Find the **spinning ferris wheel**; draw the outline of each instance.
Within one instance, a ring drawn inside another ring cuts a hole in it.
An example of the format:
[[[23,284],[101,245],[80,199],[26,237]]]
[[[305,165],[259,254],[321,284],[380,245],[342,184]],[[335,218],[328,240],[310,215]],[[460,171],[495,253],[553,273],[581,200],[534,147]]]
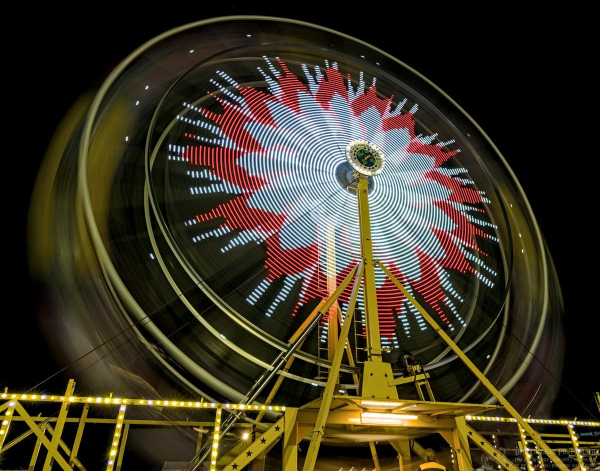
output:
[[[509,394],[524,375],[560,305],[556,279],[528,200],[502,156],[476,123],[442,91],[410,67],[366,43],[327,29],[292,20],[255,17],[231,17],[198,22],[167,32],[139,48],[110,75],[90,106],[76,153],[78,201],[68,210],[81,211],[83,230],[65,242],[98,264],[96,298],[73,295],[75,336],[107,335],[121,327],[149,360],[142,366],[126,352],[116,361],[126,376],[143,371],[215,402],[257,399],[296,406],[319,398],[334,376],[336,388],[346,394],[378,397],[379,386],[367,385],[364,378],[381,373],[397,382],[412,374],[424,379],[430,396],[451,402],[493,402],[498,398],[472,379],[473,368],[488,376],[501,394]],[[257,387],[266,375],[276,383]],[[470,366],[460,356],[468,353]]]

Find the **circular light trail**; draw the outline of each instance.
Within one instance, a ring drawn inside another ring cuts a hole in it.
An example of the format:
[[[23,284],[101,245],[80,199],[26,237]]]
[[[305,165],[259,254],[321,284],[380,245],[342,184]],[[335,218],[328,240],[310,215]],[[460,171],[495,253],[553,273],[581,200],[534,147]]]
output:
[[[301,74],[293,72],[283,59],[264,57],[264,65],[257,68],[266,86],[244,86],[224,71],[215,70],[209,105],[198,106],[192,101],[184,102],[176,118],[180,123],[165,154],[170,172],[186,174],[191,208],[197,208],[183,222],[193,243],[202,251],[206,240],[219,238],[221,254],[257,244],[266,245],[265,276],[257,281],[245,300],[253,306],[268,292],[272,298],[264,315],[295,315],[301,306],[328,296],[327,278],[333,276],[337,286],[358,261],[359,241],[356,196],[350,191],[343,191],[336,178],[336,170],[347,161],[349,148],[352,152],[351,164],[365,174],[376,175],[370,199],[375,257],[386,264],[411,293],[421,296],[450,330],[465,323],[457,308],[465,299],[453,284],[454,273],[469,274],[491,289],[498,275],[487,263],[488,254],[480,248],[480,240],[496,241],[495,226],[487,216],[484,203],[491,201],[475,187],[466,170],[450,161],[461,152],[450,136],[424,135],[415,132],[415,115],[420,107],[417,102],[407,109],[407,101],[378,96],[375,77],[367,87],[362,72],[357,83],[341,73],[336,62],[310,67],[302,63]],[[398,335],[411,337],[413,328],[426,329],[423,319],[382,273],[376,273],[382,342],[386,348],[399,348]],[[278,312],[278,306],[296,292],[297,300],[292,312]],[[206,195],[221,195],[224,201],[206,210]],[[335,267],[329,267],[328,250],[334,252]],[[351,288],[340,297],[343,309]]]

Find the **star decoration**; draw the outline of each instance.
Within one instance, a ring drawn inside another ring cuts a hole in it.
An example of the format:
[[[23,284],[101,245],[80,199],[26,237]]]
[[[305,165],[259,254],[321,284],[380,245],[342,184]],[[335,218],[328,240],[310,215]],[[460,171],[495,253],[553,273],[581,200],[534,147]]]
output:
[[[468,433],[469,436],[472,436],[473,434],[472,430],[471,432],[470,430]]]
[[[235,463],[232,465],[232,469],[237,470],[239,466],[239,465]]]
[[[494,451],[493,456],[496,457],[497,455],[496,451],[495,453]]]
[[[484,441],[481,441],[480,444],[482,446],[484,446]]]
[[[265,444],[266,443],[266,439],[265,438],[261,438],[261,444]]]
[[[278,431],[276,432],[280,431],[280,426],[277,425],[275,428],[275,431]]]
[[[249,451],[247,452],[246,453],[247,457],[251,457],[253,453],[254,452]]]

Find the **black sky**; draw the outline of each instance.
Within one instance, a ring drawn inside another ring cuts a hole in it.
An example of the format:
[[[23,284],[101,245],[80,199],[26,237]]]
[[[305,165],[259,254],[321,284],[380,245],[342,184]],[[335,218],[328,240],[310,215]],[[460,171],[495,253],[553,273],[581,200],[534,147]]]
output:
[[[566,367],[563,380],[586,406],[590,406],[591,393],[600,388],[597,344],[599,339],[596,265],[598,261],[597,219],[598,187],[596,169],[598,133],[594,105],[598,85],[591,68],[598,55],[592,41],[594,26],[584,13],[571,4],[569,10],[525,10],[520,6],[505,5],[475,9],[447,7],[440,11],[434,4],[396,4],[393,8],[368,1],[363,8],[321,11],[319,2],[297,3],[297,7],[234,6],[208,7],[201,1],[178,6],[171,2],[158,8],[142,3],[139,9],[107,8],[92,13],[91,5],[66,12],[56,10],[24,12],[4,30],[5,120],[5,195],[4,240],[9,278],[3,317],[12,329],[9,338],[3,329],[4,353],[25,351],[25,331],[33,339],[28,350],[39,353],[37,363],[24,370],[24,360],[0,369],[0,386],[32,386],[59,366],[47,357],[43,338],[34,331],[38,288],[31,283],[27,268],[26,239],[27,210],[36,172],[52,134],[71,105],[83,93],[98,86],[116,64],[141,43],[172,27],[209,17],[236,14],[258,14],[290,17],[320,24],[357,37],[387,51],[428,77],[459,103],[485,130],[511,165],[528,196],[555,263],[563,291],[565,305]],[[562,411],[579,410],[564,392],[560,397]]]

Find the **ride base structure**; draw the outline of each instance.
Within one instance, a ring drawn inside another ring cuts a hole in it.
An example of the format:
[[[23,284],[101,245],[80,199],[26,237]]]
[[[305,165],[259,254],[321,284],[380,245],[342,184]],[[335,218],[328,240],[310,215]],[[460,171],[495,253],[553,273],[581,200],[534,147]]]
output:
[[[57,464],[62,470],[86,469],[77,456],[87,424],[114,424],[114,433],[106,461],[107,471],[122,469],[130,427],[187,427],[198,430],[197,454],[190,462],[178,469],[194,470],[207,463],[211,471],[240,471],[252,464],[255,470],[264,469],[266,455],[280,442],[283,471],[304,471],[318,469],[317,461],[320,447],[324,440],[343,442],[369,442],[374,468],[381,471],[376,443],[388,443],[397,451],[399,471],[407,471],[411,466],[411,452],[424,461],[428,461],[424,448],[411,438],[416,431],[422,434],[438,433],[450,445],[452,461],[447,467],[459,471],[472,471],[471,446],[479,449],[501,469],[515,471],[524,469],[500,451],[491,432],[478,431],[473,427],[490,421],[516,424],[526,471],[534,471],[533,454],[539,456],[537,469],[545,467],[542,456],[546,456],[548,464],[562,471],[570,469],[559,457],[554,444],[565,445],[574,453],[579,470],[586,471],[596,462],[600,441],[580,441],[575,427],[600,427],[599,422],[523,418],[517,411],[428,313],[384,264],[374,258],[368,199],[368,178],[384,169],[377,149],[372,152],[359,149],[356,169],[361,258],[345,279],[310,315],[290,340],[290,349],[279,356],[240,404],[219,404],[198,400],[131,399],[110,397],[82,397],[75,395],[75,383],[72,379],[63,395],[31,394],[5,391],[1,395],[0,456],[33,434],[36,439],[28,469],[35,469],[42,445],[47,452],[41,469],[49,470]],[[394,379],[392,365],[383,361],[375,278],[375,267],[381,270],[419,312],[428,325],[468,368],[496,399],[499,405],[437,402],[429,385],[429,375],[418,366],[409,369],[409,376]],[[302,345],[310,330],[329,312],[329,358],[331,365],[321,397],[298,408],[272,404],[284,376],[278,375],[263,405],[254,400],[280,371],[287,371],[294,360],[293,352]],[[367,356],[359,374],[352,375],[360,395],[352,396],[340,389],[340,369],[345,355],[351,367],[355,365],[348,338],[361,287],[363,292]],[[156,420],[128,418],[127,413],[135,408],[151,408],[209,409],[215,412],[214,422]],[[29,415],[23,404],[60,403],[59,414],[45,417]],[[221,443],[234,428],[244,430],[243,439],[224,453]],[[397,387],[413,383],[421,400],[401,399]],[[90,409],[117,408],[115,418],[94,418],[89,416]],[[351,293],[345,317],[337,305],[337,298],[352,284]],[[10,441],[6,441],[11,424],[24,421],[28,429]],[[69,447],[62,438],[66,426],[77,426],[74,442]],[[534,427],[565,427],[567,433],[540,433]],[[306,439],[310,440],[305,456],[299,460],[299,444]],[[68,417],[69,409],[83,407],[79,417]],[[230,412],[227,418],[221,422],[223,410]],[[243,415],[250,421],[237,422]]]

